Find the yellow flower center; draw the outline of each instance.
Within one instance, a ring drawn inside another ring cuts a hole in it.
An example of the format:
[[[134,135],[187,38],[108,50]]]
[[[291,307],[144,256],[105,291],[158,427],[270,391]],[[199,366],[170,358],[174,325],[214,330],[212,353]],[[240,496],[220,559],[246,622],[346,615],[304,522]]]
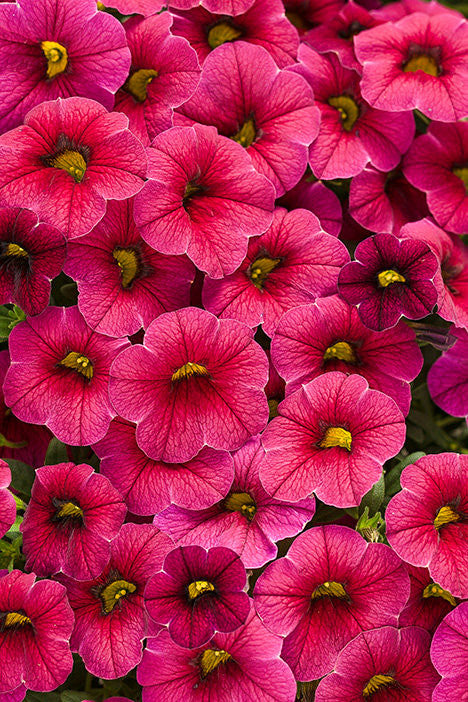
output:
[[[440,508],[435,518],[434,523],[435,528],[438,529],[447,524],[456,522],[461,520],[461,515],[454,511],[452,507],[447,505]]]
[[[6,616],[3,621],[3,625],[5,628],[22,627],[33,623],[29,617],[18,612],[9,612]]]
[[[341,583],[333,581],[327,581],[315,588],[311,596],[312,600],[318,599],[324,597],[335,597],[339,599],[347,599],[348,596],[344,587]]]
[[[9,243],[6,248],[5,253],[6,256],[19,257],[28,257],[28,252],[23,248],[17,244],[13,243]]]
[[[120,269],[122,288],[128,288],[136,278],[139,272],[139,261],[137,252],[131,248],[126,249],[118,247],[116,247],[113,251],[112,255]]]
[[[188,595],[190,600],[194,600],[200,596],[208,592],[213,592],[215,589],[213,584],[207,581],[203,581],[195,581],[189,584],[188,589]]]
[[[352,346],[347,342],[338,342],[327,348],[324,354],[324,360],[341,360],[349,363],[356,364],[357,359]]]
[[[123,580],[116,580],[108,585],[101,591],[100,596],[103,608],[105,614],[108,614],[112,612],[114,608],[120,600],[128,595],[133,593],[136,591],[136,587],[133,583]]]
[[[268,400],[269,412],[269,419],[273,419],[273,418],[278,416],[279,414],[278,410],[279,400],[275,398],[272,398]]]
[[[151,69],[141,69],[132,73],[124,85],[124,90],[132,94],[136,101],[142,103],[147,99],[147,87],[158,74],[157,70]]]
[[[41,41],[41,47],[47,60],[47,76],[51,79],[65,71],[68,63],[68,57],[66,48],[57,42],[49,41]]]
[[[249,147],[255,140],[257,135],[254,119],[250,118],[244,122],[244,123],[236,134],[230,137],[233,140],[241,145],[245,148]]]
[[[414,72],[421,71],[434,77],[440,76],[440,70],[437,61],[431,56],[423,54],[412,56],[403,66],[403,72]]]
[[[225,664],[232,656],[224,650],[206,649],[201,656],[199,664],[201,669],[201,677],[204,678],[221,664]]]
[[[173,373],[171,380],[172,383],[180,381],[189,378],[193,376],[206,377],[210,377],[210,373],[204,365],[190,362],[187,362]]]
[[[395,271],[390,269],[382,271],[377,275],[379,285],[384,288],[394,283],[403,283],[407,281],[404,276]]]
[[[468,193],[468,166],[462,166],[460,167],[454,167],[452,170],[453,173],[462,180],[464,184],[467,191]]]
[[[351,130],[358,119],[360,114],[359,106],[357,104],[354,99],[347,95],[340,95],[342,96],[330,97],[328,103],[333,107],[337,109],[341,118],[342,125],[345,131],[351,131]]]
[[[252,497],[247,493],[231,493],[224,502],[225,509],[229,511],[238,511],[251,522],[256,512],[256,505]]]
[[[424,588],[422,598],[438,597],[443,599],[450,603],[454,608],[456,605],[456,601],[454,597],[446,590],[445,590],[435,583],[431,583]]]
[[[84,376],[88,380],[92,379],[93,375],[93,364],[89,358],[77,352],[70,352],[60,361],[60,365],[73,370]]]
[[[286,16],[293,26],[299,29],[305,30],[310,29],[313,25],[304,18],[298,11],[290,10],[286,10],[285,13]]]
[[[387,687],[395,683],[395,679],[389,675],[374,675],[369,681],[363,691],[363,697],[369,697],[380,690],[382,688]]]
[[[227,42],[232,42],[242,36],[242,31],[234,27],[226,21],[222,21],[209,29],[207,39],[209,46],[213,49]]]
[[[271,258],[267,256],[257,258],[251,265],[248,270],[248,275],[257,289],[262,290],[265,282],[269,275],[281,262],[282,258]]]
[[[102,2],[98,1],[97,2],[97,9],[103,11],[107,8],[106,7]]]
[[[322,441],[318,444],[320,448],[341,447],[351,451],[352,443],[352,436],[350,432],[341,427],[329,427],[326,431]]]
[[[72,150],[66,150],[54,156],[50,159],[49,163],[52,167],[64,170],[74,178],[75,182],[79,183],[83,180],[86,170],[87,163],[80,152]]]
[[[55,516],[58,518],[79,518],[83,516],[83,510],[77,505],[72,502],[65,502],[60,505],[58,510]]]

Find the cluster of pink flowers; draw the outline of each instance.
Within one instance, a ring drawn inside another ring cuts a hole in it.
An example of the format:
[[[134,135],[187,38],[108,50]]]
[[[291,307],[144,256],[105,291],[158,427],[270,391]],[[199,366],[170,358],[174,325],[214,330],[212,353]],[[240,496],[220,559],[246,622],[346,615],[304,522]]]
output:
[[[468,700],[468,295],[468,33],[464,15],[431,0],[147,0],[21,0],[0,2],[0,521],[0,702],[20,702],[56,690],[90,702],[307,702],[455,702]]]

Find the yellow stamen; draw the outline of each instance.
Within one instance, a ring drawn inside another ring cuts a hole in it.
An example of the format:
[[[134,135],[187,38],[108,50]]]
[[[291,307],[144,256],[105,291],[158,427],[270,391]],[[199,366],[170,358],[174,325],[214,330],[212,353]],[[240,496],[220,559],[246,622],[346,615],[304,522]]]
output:
[[[369,697],[382,688],[392,685],[396,681],[393,677],[389,675],[374,675],[369,681],[363,691],[363,697]]]
[[[312,599],[318,599],[325,596],[331,597],[335,597],[341,599],[346,599],[348,596],[344,587],[341,583],[333,581],[327,581],[315,588],[311,596]]]
[[[281,262],[282,258],[275,258],[273,259],[267,256],[265,256],[257,259],[251,264],[248,270],[248,275],[257,289],[261,290],[263,287],[265,282],[269,275]]]
[[[440,508],[435,518],[434,523],[435,528],[439,529],[446,524],[453,523],[459,521],[461,518],[460,514],[454,511],[451,506],[447,505]]]
[[[105,614],[109,614],[123,597],[133,593],[136,591],[136,587],[133,583],[123,580],[116,580],[108,585],[101,591],[100,596]]]
[[[17,244],[13,243],[9,243],[6,248],[5,255],[9,256],[20,257],[28,257],[28,252],[23,248]]]
[[[326,431],[322,441],[318,444],[320,448],[341,447],[351,451],[352,441],[352,436],[350,432],[341,427],[329,427]]]
[[[68,57],[66,48],[57,42],[49,41],[41,41],[41,47],[47,60],[48,65],[47,70],[47,76],[51,79],[65,71],[68,63]]]
[[[256,505],[252,497],[247,493],[231,493],[224,502],[225,509],[229,511],[238,511],[251,522],[256,512]]]
[[[56,513],[56,517],[61,518],[65,518],[70,517],[74,518],[83,516],[83,510],[77,505],[71,502],[66,502],[61,505],[59,510]]]
[[[461,167],[454,167],[452,170],[453,173],[462,180],[465,186],[465,188],[468,192],[468,166],[463,166]]]
[[[324,360],[341,360],[349,363],[356,364],[357,359],[352,346],[347,342],[338,342],[333,345],[327,348],[324,354]]]
[[[272,398],[268,400],[269,412],[269,419],[273,419],[273,418],[278,416],[279,414],[278,410],[279,400],[275,398]]]
[[[98,0],[97,3],[97,9],[103,11],[107,8],[106,7],[103,3]]]
[[[60,365],[76,371],[89,380],[93,377],[93,363],[85,356],[77,352],[70,352],[60,361]]]
[[[22,627],[28,624],[32,624],[31,620],[29,617],[18,612],[9,612],[6,616],[4,620],[4,628],[17,627]]]
[[[207,581],[195,581],[190,583],[188,587],[188,595],[190,600],[194,600],[203,594],[209,592],[213,592],[215,589],[213,584]]]
[[[407,281],[404,276],[395,271],[390,269],[391,270],[385,270],[380,272],[377,277],[380,287],[386,287],[394,283],[403,283]]]
[[[245,148],[249,147],[255,140],[257,135],[254,120],[250,118],[244,122],[244,123],[236,134],[230,137],[233,140],[240,144]]]
[[[227,42],[232,42],[242,36],[242,31],[234,27],[227,22],[223,21],[218,23],[209,30],[207,38],[208,43],[211,48],[214,49]]]
[[[304,30],[309,29],[313,26],[310,22],[307,22],[305,18],[301,16],[299,12],[292,10],[286,10],[285,14],[288,19],[295,28]]]
[[[202,674],[201,677],[204,678],[221,664],[225,664],[232,657],[229,653],[223,650],[206,649],[202,654],[200,660],[200,666]]]
[[[182,366],[173,373],[171,380],[172,383],[177,382],[189,378],[193,376],[206,377],[210,376],[209,372],[204,365],[190,362],[188,362]]]
[[[129,248],[127,249],[116,247],[112,254],[120,269],[121,273],[121,278],[122,288],[128,288],[137,276],[139,272],[139,262],[137,252],[133,249]]]
[[[450,603],[454,608],[456,605],[456,601],[454,597],[446,590],[445,590],[435,583],[431,583],[424,588],[422,598],[438,597],[443,599]]]
[[[357,104],[354,99],[347,95],[342,95],[334,97],[330,97],[328,101],[330,105],[338,110],[341,118],[343,128],[347,131],[351,131],[351,130],[358,119],[360,114],[359,106]]]
[[[52,167],[64,170],[72,176],[77,184],[83,180],[86,170],[86,162],[82,155],[78,152],[73,150],[65,150],[65,151],[54,156],[50,159],[50,164]]]
[[[157,70],[151,69],[141,69],[134,72],[128,79],[124,85],[124,89],[128,92],[132,94],[136,101],[142,103],[147,99],[147,87],[158,74]]]
[[[404,72],[414,72],[421,71],[436,78],[440,74],[439,67],[436,61],[433,57],[424,54],[420,54],[412,57],[404,64],[403,69]]]

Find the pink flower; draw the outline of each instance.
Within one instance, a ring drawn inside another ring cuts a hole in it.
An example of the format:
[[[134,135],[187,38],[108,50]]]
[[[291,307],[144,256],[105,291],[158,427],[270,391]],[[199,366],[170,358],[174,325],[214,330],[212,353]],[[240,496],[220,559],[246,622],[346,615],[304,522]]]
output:
[[[86,445],[96,442],[104,436],[115,413],[111,407],[108,396],[109,368],[119,351],[129,345],[126,339],[112,339],[92,331],[86,324],[76,307],[48,307],[41,315],[27,319],[16,326],[10,334],[9,343],[12,362],[7,372],[4,385],[5,401],[19,419],[28,423],[46,424],[60,440],[73,445]]]
[[[112,421],[106,437],[92,447],[101,460],[100,470],[122,494],[131,512],[141,515],[155,515],[171,505],[198,510],[202,510],[223,499],[227,495],[234,476],[233,462],[230,454],[226,451],[217,451],[206,446],[193,458],[184,463],[168,463],[152,460],[138,447],[135,436],[135,426],[119,417]]]
[[[216,449],[233,450],[238,448],[249,438],[263,429],[268,419],[268,405],[263,389],[267,381],[268,361],[262,349],[253,339],[253,332],[246,325],[234,320],[219,320],[207,311],[194,308],[187,308],[162,315],[151,323],[145,333],[144,345],[134,345],[120,354],[112,368],[110,387],[111,400],[117,412],[124,418],[137,424],[136,439],[139,446],[149,457],[159,461],[184,462],[192,458],[206,445]],[[153,430],[155,425],[159,427],[158,433]]]
[[[286,10],[286,15],[289,20],[298,30],[301,35],[312,28],[318,25],[323,24],[330,20],[341,10],[345,3],[345,0],[283,0]]]
[[[4,461],[0,459],[0,538],[8,531],[15,521],[16,515],[16,504],[12,493],[8,490],[11,480],[11,473],[8,464]]]
[[[206,550],[198,546],[194,545],[176,548],[168,553],[161,571],[152,576],[148,582],[145,592],[145,605],[150,616],[158,624],[168,624],[169,635],[175,643],[186,648],[197,648],[207,643],[217,631],[222,632],[234,631],[244,624],[250,609],[250,599],[244,589],[246,585],[246,574],[244,565],[238,555],[229,548],[217,547]]]
[[[63,235],[54,227],[38,222],[38,218],[32,211],[15,208],[0,208],[0,304],[15,302],[29,315],[39,314],[49,303],[51,280],[61,272],[65,257],[65,241]]]
[[[339,507],[357,506],[364,495],[380,477],[383,463],[397,454],[404,442],[405,434],[404,418],[393,399],[375,390],[370,390],[367,381],[359,375],[347,376],[343,373],[331,372],[316,378],[286,398],[279,406],[279,415],[270,422],[263,435],[263,442],[268,455],[260,468],[260,479],[267,492],[278,499],[292,501],[302,499],[314,492],[325,503]]]
[[[434,402],[450,415],[463,417],[468,415],[468,334],[466,330],[456,329],[452,331],[457,340],[454,346],[436,360],[429,370],[427,380],[429,392]]]
[[[277,198],[295,185],[305,171],[307,163],[307,147],[317,136],[319,125],[319,113],[314,103],[312,90],[307,86],[303,78],[284,70],[280,71],[272,58],[264,48],[241,42],[223,44],[205,60],[201,81],[193,97],[177,110],[174,117],[175,123],[185,125],[197,122],[216,126],[219,133],[242,145],[251,157],[254,167],[274,184]]]
[[[433,581],[427,568],[416,567],[408,564],[407,567],[410,578],[411,588],[409,599],[399,617],[399,626],[416,626],[421,627],[433,634],[446,614],[452,610],[457,604],[457,600],[449,592]]]
[[[332,53],[321,55],[303,43],[298,52],[299,64],[291,69],[304,76],[313,89],[316,102],[321,114],[320,130],[317,138],[311,145],[309,151],[309,162],[315,177],[327,179],[352,177],[360,173],[369,162],[380,170],[388,171],[395,167],[412,142],[414,133],[414,121],[411,114],[382,112],[371,107],[362,99],[360,91],[360,73],[342,66],[337,56]]]
[[[246,12],[255,0],[170,0],[169,5],[171,9],[174,8],[180,10],[188,10],[199,5],[200,5],[210,12],[220,14],[237,15]]]
[[[175,128],[158,135],[149,150],[149,180],[135,201],[135,220],[143,238],[153,248],[165,254],[186,254],[196,265],[212,277],[221,277],[232,272],[239,266],[246,254],[248,238],[263,233],[271,223],[274,204],[274,189],[265,177],[255,172],[248,157],[240,146],[216,133],[216,129],[198,125],[191,128]]]
[[[0,668],[0,692],[19,693],[15,689],[23,683],[27,689],[43,692],[51,691],[65,682],[74,665],[68,642],[73,628],[73,614],[68,603],[65,589],[61,584],[48,580],[36,581],[36,574],[24,574],[16,569],[0,578],[0,648],[2,652],[2,664]]]
[[[190,285],[195,276],[194,267],[186,257],[165,256],[156,252],[142,239],[133,219],[133,198],[122,201],[110,201],[103,219],[90,233],[69,244],[65,270],[77,283],[79,292],[78,307],[91,328],[101,333],[116,337],[135,334],[141,327],[145,327],[163,312],[174,310],[189,304]]]
[[[147,17],[158,13],[165,8],[166,4],[165,0],[113,0],[109,3],[111,7],[115,7],[121,14],[125,15],[138,14]]]
[[[261,236],[250,240],[246,259],[235,273],[220,280],[205,279],[202,298],[205,308],[220,317],[238,319],[253,328],[260,324],[267,335],[272,336],[284,312],[292,308],[312,301],[318,297],[336,292],[339,270],[350,259],[347,250],[342,242],[320,230],[320,223],[310,211],[299,209],[288,212],[281,208],[276,208],[271,228]]]
[[[363,631],[387,625],[395,626],[400,612],[409,595],[409,581],[405,565],[387,545],[375,543],[368,543],[356,532],[344,526],[328,525],[309,529],[295,539],[286,556],[269,565],[256,582],[254,593],[255,608],[265,625],[273,632],[286,637],[282,648],[282,657],[292,669],[296,679],[303,681],[315,680],[331,671],[340,652],[346,644]]]
[[[442,675],[443,679],[436,687],[432,698],[433,702],[452,702],[456,700],[465,701],[468,697],[468,638],[467,634],[468,628],[468,601],[461,604],[447,615],[435,633],[431,648],[431,658],[438,672]]]
[[[318,376],[331,371],[340,371],[348,375],[358,374],[364,377],[372,388],[380,391],[393,398],[404,415],[408,413],[411,400],[410,381],[414,380],[422,368],[423,359],[413,331],[401,321],[393,329],[380,332],[371,331],[361,322],[357,310],[336,296],[317,299],[314,304],[301,307],[286,313],[281,320],[272,341],[271,349],[273,362],[281,375],[287,381],[286,394],[290,394]]]
[[[392,498],[386,510],[387,536],[389,543],[402,558],[412,565],[428,567],[433,580],[455,597],[468,598],[468,554],[465,547],[468,536],[468,456],[450,453],[424,456],[404,469],[401,478],[402,491]]]
[[[333,236],[338,236],[341,230],[342,220],[342,210],[339,198],[331,189],[327,188],[325,184],[320,181],[312,182],[315,180],[313,176],[305,176],[290,190],[281,197],[277,204],[290,210],[297,208],[301,208],[309,210],[319,219],[322,229]]]
[[[27,114],[24,125],[0,136],[0,157],[4,165],[0,174],[0,197],[9,205],[32,208],[44,222],[56,226],[69,238],[75,238],[88,232],[104,216],[107,199],[126,199],[139,191],[143,185],[147,164],[145,150],[139,141],[127,128],[128,118],[116,113],[109,114],[103,106],[94,101],[83,98],[73,97],[40,104]]]
[[[246,568],[258,568],[276,557],[277,551],[275,542],[298,534],[315,513],[315,502],[313,496],[299,502],[289,503],[271,498],[264,490],[259,479],[259,469],[264,459],[264,452],[259,437],[254,437],[233,455],[235,474],[232,484],[224,499],[214,506],[204,510],[183,509],[173,505],[155,517],[154,524],[181,545],[196,544],[206,548],[214,546],[222,546],[232,548],[241,558]]]
[[[397,111],[418,109],[433,120],[453,122],[468,115],[468,102],[465,88],[468,75],[468,25],[462,16],[456,16],[445,12],[433,15],[416,11],[394,23],[390,22],[370,29],[355,38],[355,49],[357,57],[363,66],[361,88],[363,96],[373,107],[384,110]]]

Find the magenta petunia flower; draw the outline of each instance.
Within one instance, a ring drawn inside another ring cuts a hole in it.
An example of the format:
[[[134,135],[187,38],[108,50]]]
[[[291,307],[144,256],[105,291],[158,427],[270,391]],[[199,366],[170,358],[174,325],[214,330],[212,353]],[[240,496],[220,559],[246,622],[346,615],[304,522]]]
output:
[[[436,687],[432,698],[433,702],[452,702],[457,699],[463,702],[468,699],[468,601],[461,604],[446,616],[434,635],[431,648],[431,658],[436,669],[442,675],[443,679]]]
[[[408,413],[411,401],[410,381],[414,380],[422,368],[423,358],[413,330],[400,321],[391,331],[375,332],[369,329],[361,322],[356,308],[349,305],[337,296],[317,299],[314,304],[301,307],[286,313],[281,320],[272,341],[271,351],[273,363],[283,378],[287,381],[286,394],[290,394],[319,375],[333,371],[340,371],[348,375],[358,374],[364,377],[372,388],[380,391],[393,398],[404,415]]]
[[[207,643],[216,632],[229,632],[234,631],[244,624],[250,609],[250,599],[244,589],[246,585],[246,573],[244,565],[238,555],[229,548],[217,547],[206,550],[196,545],[174,548],[166,557],[162,570],[151,577],[145,589],[145,605],[150,616],[158,624],[168,624],[169,635],[175,643],[186,648],[197,648]]]
[[[131,512],[141,515],[156,515],[171,504],[190,509],[202,510],[225,498],[228,492],[234,476],[233,462],[230,454],[226,451],[217,451],[206,446],[193,458],[184,463],[166,463],[150,459],[137,445],[134,425],[119,417],[112,421],[107,436],[92,447],[101,460],[100,472],[105,475],[123,496]]]
[[[22,683],[27,689],[43,692],[51,691],[65,682],[74,665],[68,642],[73,628],[73,614],[68,603],[65,589],[61,584],[48,580],[36,581],[35,574],[24,574],[17,570],[13,571],[0,577],[0,647],[2,654],[2,664],[0,668],[0,693],[18,694],[17,689]],[[12,696],[10,700],[17,699]]]
[[[0,693],[0,702],[22,702],[24,699],[27,691],[23,684],[14,689],[5,693]],[[3,0],[1,1],[7,1]]]
[[[278,205],[285,207],[289,210],[300,208],[310,210],[319,220],[324,231],[332,235],[338,237],[341,230],[342,220],[342,210],[339,198],[331,189],[327,188],[325,184],[320,181],[311,182],[308,178],[316,179],[312,176],[305,176],[298,182],[296,186],[283,195],[278,201]]]
[[[286,15],[289,20],[298,30],[301,36],[306,32],[317,25],[324,24],[330,20],[341,10],[345,3],[345,0],[282,0],[286,10]]]
[[[428,632],[418,627],[408,627],[400,629],[384,626],[360,634],[343,649],[338,656],[333,673],[322,679],[317,689],[315,697],[316,702],[357,702],[357,700],[377,700],[384,702],[431,702],[433,690],[440,678],[432,665],[429,652],[431,639]]]
[[[200,5],[210,12],[220,14],[237,15],[246,12],[251,5],[253,4],[254,0],[170,0],[169,5],[171,9],[184,10],[188,10],[197,6]]]
[[[339,653],[348,642],[363,631],[387,625],[395,626],[400,612],[409,595],[409,580],[405,565],[387,545],[375,543],[368,543],[356,532],[344,526],[328,525],[310,529],[297,537],[289,549],[287,556],[269,564],[257,581],[254,592],[254,602],[257,612],[264,623],[271,631],[286,637],[282,648],[282,657],[292,669],[296,679],[303,681],[315,680],[332,670]]]
[[[241,41],[222,45],[205,60],[200,84],[191,99],[174,113],[175,124],[189,125],[195,122],[216,126],[219,133],[242,145],[251,157],[254,167],[274,184],[277,198],[295,185],[305,171],[307,163],[307,147],[316,138],[319,127],[319,112],[314,103],[312,91],[301,77],[284,70],[279,70],[272,57],[264,48]]]
[[[404,174],[412,185],[426,193],[429,210],[441,227],[458,234],[464,234],[467,228],[468,214],[468,197],[467,193],[468,171],[466,164],[468,160],[468,124],[462,121],[453,124],[431,123],[426,134],[419,136],[413,143],[404,160]]]
[[[116,411],[124,418],[137,424],[136,439],[141,449],[151,458],[170,462],[185,462],[192,458],[206,445],[216,449],[231,450],[237,449],[249,438],[263,429],[268,419],[268,404],[263,390],[268,378],[268,361],[262,349],[253,339],[253,332],[245,325],[235,320],[218,320],[209,312],[195,308],[187,308],[162,315],[151,323],[145,333],[144,345],[135,345],[122,352],[113,364],[110,383],[110,396]],[[156,424],[158,432],[153,431]]]
[[[15,521],[16,515],[16,504],[12,493],[8,490],[11,480],[11,473],[8,464],[4,461],[0,459],[0,538],[8,531]]]
[[[205,308],[219,317],[238,319],[254,329],[260,324],[267,335],[272,336],[284,312],[294,307],[311,302],[316,298],[336,292],[339,270],[349,259],[348,251],[342,242],[320,230],[320,221],[310,212],[301,208],[288,212],[282,208],[276,208],[273,223],[266,233],[250,240],[246,259],[235,273],[220,280],[205,278],[202,299]]]
[[[172,17],[168,11],[142,20],[140,16],[132,18],[124,23],[127,41],[132,55],[132,63],[129,75],[124,77],[121,88],[116,95],[115,110],[123,112],[128,116],[130,128],[145,145],[149,145],[157,134],[172,126],[172,108],[180,105],[192,95],[199,81],[200,69],[195,52],[185,41],[171,34]]]
[[[286,398],[278,407],[279,415],[270,422],[262,436],[267,455],[259,470],[261,482],[268,493],[280,500],[296,501],[304,498],[313,492],[325,503],[339,507],[357,506],[364,495],[380,477],[383,463],[398,453],[404,443],[405,435],[404,417],[393,400],[377,390],[370,390],[363,376],[332,372],[317,377]]]
[[[221,546],[232,548],[241,558],[246,568],[258,568],[276,557],[277,551],[275,541],[297,535],[313,517],[315,510],[315,502],[313,496],[299,502],[290,503],[271,498],[264,490],[259,479],[259,469],[264,459],[264,452],[258,435],[249,441],[233,455],[235,474],[232,484],[224,499],[209,509],[196,511],[172,506],[156,516],[154,522],[161,530],[168,534],[180,545],[196,544],[206,548]]]
[[[264,47],[270,54],[280,68],[295,62],[299,41],[297,32],[285,16],[283,3],[279,0],[255,0],[246,12],[233,16],[229,14],[215,14],[199,6],[185,12],[175,12],[172,32],[187,39],[196,51],[201,64],[212,50],[227,42],[234,42],[239,40]]]
[[[0,73],[1,83],[0,132],[4,132],[20,124],[30,109],[45,101],[76,96],[95,99],[108,109],[112,108],[114,94],[125,79],[130,63],[130,56],[122,26],[115,18],[106,13],[98,12],[96,2],[88,0],[20,0],[17,4],[0,4]]]
[[[341,296],[350,304],[358,305],[358,313],[363,323],[371,329],[379,331],[393,327],[403,315],[410,319],[419,319],[431,313],[438,299],[437,291],[433,282],[438,267],[436,258],[428,245],[421,241],[400,240],[393,235],[380,233],[368,238],[359,243],[355,251],[356,260],[345,265],[339,274],[338,286]]]
[[[135,334],[141,327],[145,327],[162,313],[184,307],[189,304],[190,286],[195,276],[194,266],[186,257],[165,256],[154,251],[141,237],[133,219],[133,198],[122,201],[110,201],[104,218],[91,232],[68,245],[67,259],[64,270],[77,282],[79,291],[78,306],[89,326],[98,332],[116,337]]]
[[[184,649],[174,644],[167,631],[163,631],[155,638],[150,638],[137,671],[137,680],[143,687],[143,702],[158,702],[162,699],[172,702],[221,702],[229,700],[268,702],[295,702],[296,686],[292,673],[286,663],[279,657],[281,649],[281,639],[267,630],[252,608],[244,625],[232,633],[217,633],[211,641],[202,648],[195,650]]]
[[[408,573],[410,577],[411,589],[409,599],[399,617],[399,626],[416,626],[421,627],[433,634],[444,617],[449,612],[457,605],[457,601],[449,592],[433,581],[427,568],[417,567],[407,564]]]
[[[126,15],[137,14],[146,17],[156,14],[165,8],[167,4],[165,0],[106,0],[106,3],[101,3],[106,6],[108,1],[110,6],[118,10],[121,14]]]
[[[111,543],[111,554],[109,562],[101,575],[92,581],[80,582],[62,575],[56,577],[67,586],[69,602],[75,614],[75,627],[70,642],[71,649],[79,653],[88,671],[97,677],[112,679],[126,675],[142,658],[142,642],[147,633],[148,623],[144,607],[143,592],[149,577],[160,569],[166,554],[172,546],[172,540],[150,524],[124,524],[116,537]]]
[[[48,304],[50,295],[50,281],[60,273],[65,259],[65,241],[63,236],[55,227],[39,222],[37,217],[32,211],[16,208],[0,208],[0,304],[15,302],[29,315],[39,314]]]
[[[468,456],[451,453],[424,456],[405,468],[401,476],[402,491],[392,498],[386,511],[387,537],[391,547],[411,565],[428,567],[431,576],[436,583],[455,597],[468,598],[468,553],[465,545],[468,534]]]
[[[309,151],[309,162],[315,177],[328,179],[352,177],[360,173],[369,162],[380,170],[388,171],[395,167],[412,142],[415,129],[413,115],[406,113],[395,114],[373,109],[362,99],[360,91],[360,75],[357,71],[343,67],[335,53],[320,54],[305,44],[301,44],[298,54],[299,63],[290,69],[301,74],[313,88],[316,103],[321,113],[320,131],[317,138],[311,145]]]
[[[269,410],[269,415],[270,419],[278,415],[278,406],[285,396],[285,382],[283,378],[281,378],[271,360],[271,354],[267,350],[267,354],[269,362],[269,377],[267,385],[265,387],[265,393],[268,399]]]
[[[93,100],[73,97],[43,103],[30,111],[25,118],[25,124],[0,136],[0,157],[4,165],[0,174],[0,198],[9,205],[32,208],[44,222],[56,226],[70,239],[86,234],[104,216],[107,199],[125,199],[137,193],[143,185],[147,164],[145,149],[137,138],[127,129],[128,121],[125,116],[115,113],[108,113],[104,107]]]
[[[76,307],[61,308],[49,307],[39,316],[26,319],[15,327],[9,337],[11,363],[5,378],[4,389],[5,401],[19,419],[29,423],[44,424],[63,442],[74,445],[86,445],[96,442],[104,436],[115,413],[112,408],[108,396],[109,368],[119,351],[129,345],[127,339],[112,339],[92,331],[87,325]]]
[[[23,548],[26,559],[26,568],[41,576],[48,576],[60,571],[77,580],[90,580],[101,574],[109,559],[110,550],[109,543],[118,533],[126,515],[127,510],[122,497],[104,476],[95,473],[92,467],[84,464],[62,463],[37,469],[30,500],[21,527],[23,534]]]
[[[443,5],[435,0],[401,0],[397,3],[383,4],[372,13],[376,16],[386,21],[390,21],[394,22],[407,15],[417,12],[424,12],[430,15],[438,14],[446,12],[460,17],[461,13],[456,10]]]
[[[418,109],[433,120],[453,122],[468,115],[468,102],[465,88],[468,75],[468,24],[461,15],[457,16],[445,12],[433,15],[416,11],[394,23],[389,22],[366,31],[355,38],[355,52],[363,67],[361,87],[363,96],[373,107],[391,112]]]
[[[451,415],[463,417],[468,415],[468,332],[463,329],[455,329],[451,332],[457,340],[454,346],[437,359],[430,368],[427,377],[428,388],[433,401],[446,412]]]
[[[144,240],[153,248],[165,254],[187,254],[197,267],[214,277],[221,277],[234,271],[241,263],[246,254],[248,238],[263,233],[271,223],[274,204],[274,189],[265,177],[255,172],[247,155],[239,145],[218,135],[215,129],[195,124],[193,128],[175,128],[158,135],[149,150],[149,180],[135,201],[135,219]]]

